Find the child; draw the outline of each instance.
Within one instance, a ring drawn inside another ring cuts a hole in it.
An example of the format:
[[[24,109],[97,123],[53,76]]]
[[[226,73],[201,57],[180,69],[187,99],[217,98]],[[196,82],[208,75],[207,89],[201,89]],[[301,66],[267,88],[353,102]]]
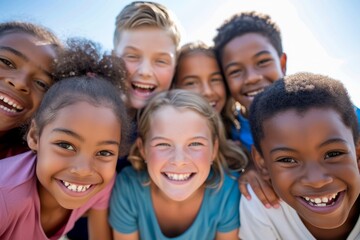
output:
[[[283,50],[280,29],[272,20],[268,15],[262,14],[255,12],[244,12],[233,16],[218,29],[218,33],[214,40],[214,47],[219,63],[222,68],[230,92],[235,101],[240,103],[241,109],[237,116],[240,127],[236,126],[232,126],[231,137],[234,141],[239,141],[250,151],[253,141],[250,129],[250,125],[247,119],[248,114],[248,110],[255,95],[263,91],[268,86],[285,75],[287,58]],[[240,185],[241,192],[249,199],[251,198],[246,188],[246,183],[249,182],[254,188],[255,192],[262,201],[268,207],[273,206],[278,207],[278,199],[268,184],[262,180],[254,170],[247,170],[247,172],[241,176]]]
[[[247,239],[360,239],[360,160],[359,156],[360,148],[356,146],[359,136],[357,120],[353,107],[346,90],[340,82],[325,76],[307,73],[298,73],[276,82],[262,93],[256,96],[250,109],[250,116],[251,128],[254,138],[253,159],[258,167],[263,178],[270,181],[278,196],[282,199],[280,209],[266,209],[256,197],[251,201],[242,199],[240,207],[241,215],[241,238]]]
[[[129,158],[132,163],[133,167],[127,167],[118,175],[111,199],[109,221],[114,230],[114,239],[121,239],[237,239],[239,222],[237,218],[239,214],[236,205],[240,197],[236,180],[226,174],[228,165],[235,163],[241,168],[245,167],[247,160],[241,150],[236,145],[227,143],[221,121],[219,117],[205,99],[194,93],[182,90],[173,90],[156,95],[144,109],[139,120],[139,137],[131,150]]]
[[[56,51],[60,49],[62,45],[59,39],[49,30],[41,26],[23,22],[5,22],[0,24],[0,76],[1,80],[0,91],[0,159],[18,154],[28,150],[26,143],[23,139],[23,134],[22,127],[27,124],[29,120],[37,108],[44,94],[54,82],[52,75],[52,62],[56,55]]]
[[[110,230],[107,223],[107,206],[115,176],[115,168],[119,153],[119,147],[124,141],[127,125],[125,105],[121,101],[119,88],[121,84],[121,79],[125,77],[125,68],[121,59],[109,56],[100,57],[94,44],[81,41],[72,41],[70,45],[70,49],[58,57],[54,76],[63,80],[54,84],[45,95],[33,120],[27,135],[27,140],[31,151],[5,159],[0,162],[0,168],[2,173],[0,177],[0,239],[23,239],[30,236],[34,239],[57,239],[68,232],[78,218],[87,212],[89,219],[90,239],[111,239]]]
[[[130,113],[134,117],[137,109],[143,108],[149,99],[157,93],[168,90],[170,86],[174,73],[176,61],[176,54],[180,39],[180,33],[171,12],[164,6],[155,2],[139,1],[135,1],[126,6],[119,14],[116,19],[116,27],[114,35],[114,46],[113,53],[122,58],[125,62],[129,75],[126,81],[126,103]]]

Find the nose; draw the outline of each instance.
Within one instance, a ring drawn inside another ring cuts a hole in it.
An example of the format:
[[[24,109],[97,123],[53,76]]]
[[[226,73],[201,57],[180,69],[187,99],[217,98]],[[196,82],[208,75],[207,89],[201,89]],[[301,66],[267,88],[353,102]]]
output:
[[[188,164],[187,163],[187,158],[188,160],[187,153],[181,148],[179,147],[174,150],[174,155],[172,159],[171,160],[171,164],[179,166]]]
[[[325,168],[323,167],[319,164],[307,164],[304,169],[304,174],[302,178],[301,179],[302,184],[313,188],[320,188],[332,182],[333,178],[329,176]]]
[[[83,155],[79,155],[76,159],[74,159],[72,164],[70,170],[71,173],[79,176],[87,176],[92,175],[92,173],[93,171],[91,158]]]
[[[251,68],[247,70],[247,76],[246,74],[245,84],[256,84],[258,82],[262,79],[262,75],[258,70]]]
[[[5,79],[6,83],[18,91],[28,94],[30,91],[29,84],[30,78],[28,74],[26,73],[19,73],[11,77]]]
[[[212,96],[213,96],[214,92],[212,86],[208,83],[206,83],[202,85],[202,94],[203,96],[208,98]]]
[[[150,77],[152,73],[152,66],[150,61],[146,59],[142,59],[144,60],[139,64],[138,71],[139,75],[145,78],[148,77]]]

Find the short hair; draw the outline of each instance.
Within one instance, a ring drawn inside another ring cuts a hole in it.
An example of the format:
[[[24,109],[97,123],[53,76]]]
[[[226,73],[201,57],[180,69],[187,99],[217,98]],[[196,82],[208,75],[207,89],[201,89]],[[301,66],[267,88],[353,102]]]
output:
[[[224,48],[226,44],[236,37],[238,37],[248,33],[257,33],[267,38],[276,50],[279,57],[283,54],[283,50],[280,30],[277,24],[273,21],[269,15],[252,11],[233,15],[230,19],[225,21],[217,30],[217,34],[214,38],[214,46],[215,52],[219,60],[222,55]]]
[[[67,48],[58,56],[55,66],[54,75],[58,81],[47,91],[36,113],[34,118],[37,128],[37,133],[41,135],[43,128],[54,120],[59,110],[75,103],[84,101],[94,106],[102,106],[112,109],[121,126],[121,135],[120,154],[125,155],[128,150],[128,140],[131,133],[130,124],[125,105],[121,99],[122,82],[126,77],[126,72],[125,65],[120,57],[113,56],[101,55],[97,44],[89,40],[72,38],[68,42]]]
[[[213,143],[218,138],[219,146],[219,151],[212,165],[214,172],[213,177],[206,183],[211,187],[219,187],[223,182],[224,176],[224,172],[230,169],[237,170],[241,170],[245,168],[248,160],[246,155],[241,148],[237,146],[232,142],[228,142],[225,136],[224,128],[220,117],[204,98],[197,94],[186,90],[176,89],[160,93],[153,97],[144,109],[142,109],[138,123],[138,130],[139,136],[144,142],[150,129],[150,121],[154,113],[165,106],[171,106],[177,109],[184,109],[194,111],[207,119],[209,128],[212,134]],[[130,151],[128,159],[130,160],[134,168],[138,170],[146,170],[146,165],[144,160],[141,155],[137,144],[134,144]]]
[[[301,114],[312,108],[331,109],[336,111],[339,115],[344,125],[352,130],[355,145],[359,139],[358,123],[354,108],[347,91],[343,84],[339,81],[323,75],[304,72],[287,76],[273,83],[263,92],[256,96],[250,108],[249,117],[250,124],[255,146],[259,153],[262,154],[260,142],[264,137],[264,130],[263,126],[264,122],[282,112],[293,109]]]
[[[61,48],[63,45],[59,38],[49,29],[43,26],[34,24],[29,22],[13,21],[9,21],[11,22],[6,22],[0,23],[0,37],[6,34],[13,33],[24,33],[29,34],[39,39],[47,42],[55,48]]]
[[[147,1],[134,1],[123,8],[116,18],[114,35],[113,42],[115,49],[120,41],[121,35],[121,31],[126,30],[130,30],[135,29],[146,26],[147,27],[155,27],[163,30],[169,33],[170,36],[174,42],[177,49],[180,42],[181,35],[177,25],[175,17],[169,9],[162,5],[158,3]]]

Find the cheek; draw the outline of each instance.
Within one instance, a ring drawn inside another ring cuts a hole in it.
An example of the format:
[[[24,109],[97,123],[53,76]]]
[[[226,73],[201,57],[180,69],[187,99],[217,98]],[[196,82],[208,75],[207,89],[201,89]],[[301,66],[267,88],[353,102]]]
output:
[[[174,68],[172,65],[170,68],[170,66],[166,68],[155,68],[154,71],[155,74],[159,84],[158,88],[159,88],[162,90],[167,90],[169,89],[173,78],[174,72]]]

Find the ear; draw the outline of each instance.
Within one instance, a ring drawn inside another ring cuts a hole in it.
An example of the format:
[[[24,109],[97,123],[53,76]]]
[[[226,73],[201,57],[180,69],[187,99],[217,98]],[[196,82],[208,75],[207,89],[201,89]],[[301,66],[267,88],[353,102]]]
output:
[[[281,69],[283,74],[286,75],[287,65],[287,57],[286,53],[283,53],[280,58]]]
[[[34,120],[32,120],[31,123],[29,130],[27,134],[27,142],[30,149],[36,152],[38,151],[39,140],[39,136],[38,131],[36,124]]]
[[[260,174],[263,178],[264,179],[268,181],[270,180],[269,172],[268,171],[265,161],[263,157],[257,150],[254,146],[253,144],[252,146],[251,152],[252,154],[252,159],[254,162],[254,163]]]
[[[146,159],[145,156],[145,152],[144,143],[143,141],[139,136],[136,140],[136,144],[139,150],[139,152],[141,156],[144,160]]]
[[[213,145],[213,151],[212,160],[213,162],[216,158],[218,154],[219,148],[219,143],[218,138],[216,138]]]

